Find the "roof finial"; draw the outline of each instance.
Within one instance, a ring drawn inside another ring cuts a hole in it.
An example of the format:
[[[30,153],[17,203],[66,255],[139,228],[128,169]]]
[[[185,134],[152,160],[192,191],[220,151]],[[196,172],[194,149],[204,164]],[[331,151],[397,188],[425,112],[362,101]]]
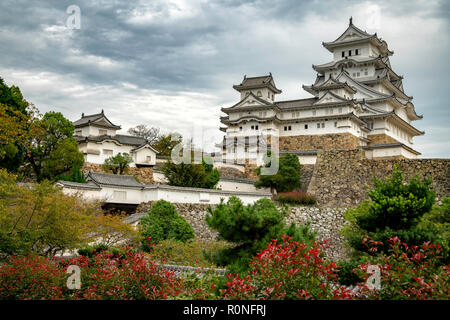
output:
[[[102,114],[104,114],[104,110],[102,108],[101,113]]]
[[[84,117],[84,113],[82,113],[82,119]]]
[[[353,24],[352,21],[352,15],[349,19],[349,26]]]

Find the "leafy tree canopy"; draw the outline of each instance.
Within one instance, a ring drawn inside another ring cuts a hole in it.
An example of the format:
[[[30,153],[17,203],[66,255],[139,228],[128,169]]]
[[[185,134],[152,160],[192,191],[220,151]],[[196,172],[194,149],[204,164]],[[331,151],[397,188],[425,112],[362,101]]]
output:
[[[67,119],[59,112],[46,112],[42,118],[38,118],[33,121],[31,128],[31,139],[28,145],[28,159],[35,174],[38,182],[44,179],[54,179],[60,175],[71,170],[73,166],[82,166],[84,162],[84,157],[82,153],[78,151],[77,143],[73,137],[74,126],[71,121]]]
[[[156,142],[152,146],[157,149],[160,153],[158,154],[165,156],[171,156],[172,149],[179,144],[182,143],[183,139],[181,135],[177,133],[170,133],[166,135],[160,135]]]
[[[220,174],[218,170],[212,167],[214,165],[207,164],[203,158],[202,160],[202,164],[184,164],[186,163],[175,164],[170,161],[167,162],[163,165],[162,170],[165,176],[168,180],[168,185],[187,187],[204,188],[213,189],[220,179]]]
[[[131,156],[127,153],[119,153],[115,156],[113,156],[106,159],[102,167],[105,172],[111,172],[114,174],[122,174],[126,173],[132,160]]]
[[[274,189],[278,192],[288,192],[300,187],[301,183],[300,179],[301,177],[301,171],[302,166],[299,162],[297,155],[287,153],[278,158],[279,168],[275,175],[262,175],[261,172],[262,167],[258,167],[255,171],[258,177],[258,181],[255,182],[255,187],[258,188],[266,187],[271,189],[272,192]],[[266,164],[267,168],[271,166],[271,162]],[[271,156],[271,152],[268,152],[267,157]]]

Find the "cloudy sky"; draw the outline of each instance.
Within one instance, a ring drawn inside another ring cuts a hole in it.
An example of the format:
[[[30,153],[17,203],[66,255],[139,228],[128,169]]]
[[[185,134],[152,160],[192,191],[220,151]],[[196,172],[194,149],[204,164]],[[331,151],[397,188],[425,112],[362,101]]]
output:
[[[407,94],[412,95],[417,113],[425,115],[423,120],[415,122],[415,126],[427,133],[415,139],[416,149],[426,157],[450,157],[450,106],[448,100],[450,66],[449,33],[450,0],[362,1],[337,0],[333,1],[267,0],[242,1],[234,0],[65,1],[61,0],[43,1],[1,0],[0,5],[0,75],[9,85],[14,84],[20,87],[26,99],[35,104],[43,113],[50,110],[61,111],[68,119],[75,120],[83,113],[98,113],[102,108],[113,123],[121,125],[124,133],[129,127],[142,124],[160,127],[165,131],[178,131],[185,135],[192,135],[199,141],[202,136],[207,147],[220,140],[223,133],[219,129],[220,106],[230,106],[238,101],[239,95],[231,86],[240,83],[244,75],[254,76],[272,73],[278,87],[284,90],[277,100],[304,98],[311,96],[300,88],[302,84],[311,84],[316,76],[310,65],[331,61],[331,54],[321,45],[322,41],[332,41],[345,30],[351,15],[355,25],[386,40],[394,54],[391,61],[394,70],[404,77],[404,87]],[[73,4],[80,8],[81,23],[79,29],[67,28],[70,15],[66,9]]]

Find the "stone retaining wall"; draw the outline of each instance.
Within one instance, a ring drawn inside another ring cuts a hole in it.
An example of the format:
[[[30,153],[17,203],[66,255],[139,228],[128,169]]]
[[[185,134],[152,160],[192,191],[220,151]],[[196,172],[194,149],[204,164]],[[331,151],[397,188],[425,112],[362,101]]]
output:
[[[367,190],[366,186],[373,187],[373,176],[383,179],[392,173],[393,166],[398,163],[407,181],[414,176],[418,174],[424,177],[431,177],[433,181],[432,186],[437,194],[437,201],[442,200],[443,197],[450,196],[450,159],[392,159],[372,160],[366,159],[363,150],[335,150],[329,151],[319,150],[312,177],[307,191],[315,196],[319,205],[331,207],[336,206],[355,206],[365,199],[369,198],[365,195]]]
[[[357,137],[349,133],[338,133],[334,134],[305,135],[293,136],[279,136],[279,147],[280,151],[303,150],[312,150],[323,149],[327,150],[334,149],[356,149],[360,144],[360,139]]]
[[[289,224],[293,222],[298,225],[308,223],[309,221],[311,230],[317,232],[316,240],[321,241],[328,240],[327,244],[331,247],[326,250],[326,256],[334,260],[346,258],[348,255],[347,251],[344,246],[344,237],[338,232],[348,223],[344,220],[343,213],[348,209],[344,208],[322,208],[316,207],[302,206],[300,207],[290,207],[290,214],[286,217],[285,221]]]

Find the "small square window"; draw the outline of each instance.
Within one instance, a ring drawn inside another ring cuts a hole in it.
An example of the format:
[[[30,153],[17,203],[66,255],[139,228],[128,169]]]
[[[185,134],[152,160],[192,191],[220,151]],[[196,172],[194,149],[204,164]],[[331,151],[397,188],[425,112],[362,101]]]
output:
[[[252,130],[254,130],[254,126],[252,124],[251,129]]]
[[[349,57],[350,56],[352,55],[352,51],[350,49],[348,53],[349,53]]]
[[[103,129],[99,129],[99,135],[106,135],[107,134],[107,130]]]
[[[359,53],[359,49],[356,49],[355,51],[355,55],[358,55]]]
[[[255,129],[258,130],[259,126],[257,125],[256,124]]]
[[[317,128],[320,128],[320,123],[317,123]]]
[[[304,129],[308,129],[308,124],[305,124],[304,127]]]
[[[345,55],[345,53],[346,52],[342,51],[342,57],[346,56]]]
[[[337,122],[334,122],[334,127],[337,127]]]
[[[325,127],[325,123],[322,123],[321,126],[323,129]]]

